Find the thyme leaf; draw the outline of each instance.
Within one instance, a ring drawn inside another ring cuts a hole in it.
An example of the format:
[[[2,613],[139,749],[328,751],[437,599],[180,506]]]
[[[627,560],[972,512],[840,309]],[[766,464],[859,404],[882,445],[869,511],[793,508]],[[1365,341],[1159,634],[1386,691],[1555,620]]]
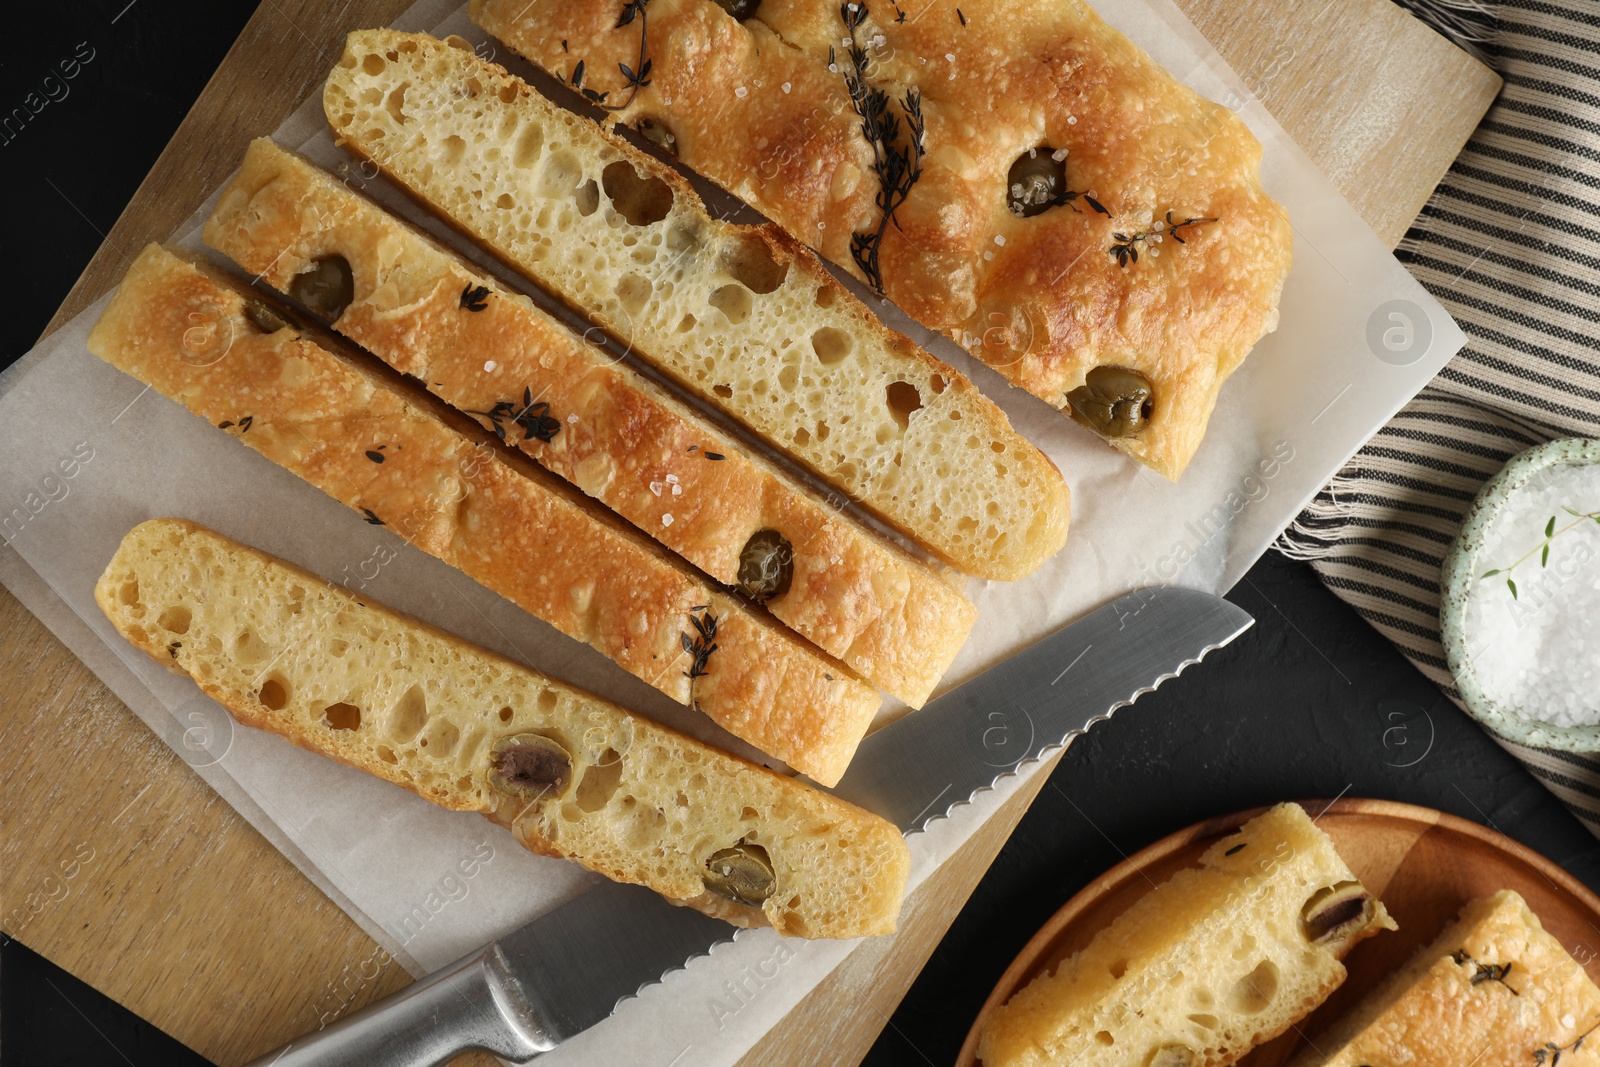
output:
[[[524,395],[520,405],[512,401],[498,401],[489,411],[467,410],[468,414],[488,419],[492,430],[502,443],[509,443],[506,423],[522,428],[524,434],[523,441],[536,439],[549,444],[562,427],[560,421],[549,414],[550,406],[546,401],[535,402],[530,387],[525,387]]]
[[[1173,217],[1173,212],[1168,210],[1164,223],[1159,223],[1153,230],[1134,233],[1114,233],[1109,253],[1116,258],[1120,267],[1127,268],[1130,263],[1137,263],[1139,258],[1138,245],[1153,237],[1170,236],[1181,245],[1187,243],[1181,232],[1184,227],[1195,226],[1220,221],[1214,217],[1192,217],[1177,222]],[[1096,210],[1109,214],[1099,203],[1090,199],[1090,203]]]
[[[709,612],[708,605],[699,605],[690,609],[689,621],[697,636],[692,638],[687,632],[680,634],[681,643],[685,652],[691,656],[691,665],[686,674],[692,680],[707,673],[710,655],[719,648],[715,640],[719,619]]]

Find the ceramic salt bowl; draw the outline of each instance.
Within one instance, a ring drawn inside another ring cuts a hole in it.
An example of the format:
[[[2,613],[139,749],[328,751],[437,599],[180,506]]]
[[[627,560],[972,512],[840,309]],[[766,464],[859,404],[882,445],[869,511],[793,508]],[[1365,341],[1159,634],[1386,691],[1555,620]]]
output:
[[[1533,475],[1553,466],[1600,464],[1600,439],[1570,438],[1553,441],[1517,455],[1483,488],[1466,514],[1461,530],[1443,561],[1441,588],[1441,636],[1449,667],[1468,711],[1496,735],[1518,744],[1575,752],[1600,752],[1600,726],[1562,726],[1530,719],[1492,699],[1478,682],[1468,652],[1473,634],[1466,632],[1467,599],[1487,568],[1478,559],[1501,512]]]

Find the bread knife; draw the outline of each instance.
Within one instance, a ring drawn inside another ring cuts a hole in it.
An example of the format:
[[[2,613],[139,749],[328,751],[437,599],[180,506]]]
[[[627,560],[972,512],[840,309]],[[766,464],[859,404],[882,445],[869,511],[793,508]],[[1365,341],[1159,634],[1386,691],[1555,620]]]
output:
[[[847,773],[832,792],[915,833],[1023,767],[1046,757],[1094,724],[1245,632],[1255,621],[1247,612],[1217,596],[1187,589],[1164,587],[1131,592],[864,739]],[[690,908],[678,907],[642,887],[606,883],[379,1002],[250,1063],[250,1067],[429,1067],[471,1048],[486,1051],[514,1063],[525,1063],[608,1017],[620,1002],[734,937],[734,928]]]

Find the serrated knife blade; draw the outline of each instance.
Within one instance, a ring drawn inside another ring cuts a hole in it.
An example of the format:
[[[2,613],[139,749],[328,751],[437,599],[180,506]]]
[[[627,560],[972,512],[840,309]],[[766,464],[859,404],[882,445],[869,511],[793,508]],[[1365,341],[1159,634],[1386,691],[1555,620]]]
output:
[[[1253,626],[1251,615],[1219,597],[1192,590],[1164,587],[1138,591],[1106,605],[865,739],[845,776],[831,792],[891,820],[907,833],[915,832],[1052,751]],[[617,1003],[732,938],[734,928],[637,887],[606,883],[568,902],[472,955],[317,1033],[258,1059],[248,1067],[426,1067],[474,1047],[522,1064],[610,1016]]]

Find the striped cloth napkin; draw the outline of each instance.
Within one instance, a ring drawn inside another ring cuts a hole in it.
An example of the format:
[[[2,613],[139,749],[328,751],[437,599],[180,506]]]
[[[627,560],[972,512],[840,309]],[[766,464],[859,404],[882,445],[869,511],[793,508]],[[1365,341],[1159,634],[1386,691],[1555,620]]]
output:
[[[1455,318],[1469,343],[1420,395],[1374,436],[1304,511],[1277,544],[1284,554],[1312,561],[1322,580],[1460,704],[1439,639],[1440,564],[1479,488],[1514,454],[1553,438],[1600,435],[1600,0],[1400,0],[1497,69],[1506,82],[1503,92],[1418,219],[1396,254]],[[1500,742],[1600,836],[1600,759]]]

